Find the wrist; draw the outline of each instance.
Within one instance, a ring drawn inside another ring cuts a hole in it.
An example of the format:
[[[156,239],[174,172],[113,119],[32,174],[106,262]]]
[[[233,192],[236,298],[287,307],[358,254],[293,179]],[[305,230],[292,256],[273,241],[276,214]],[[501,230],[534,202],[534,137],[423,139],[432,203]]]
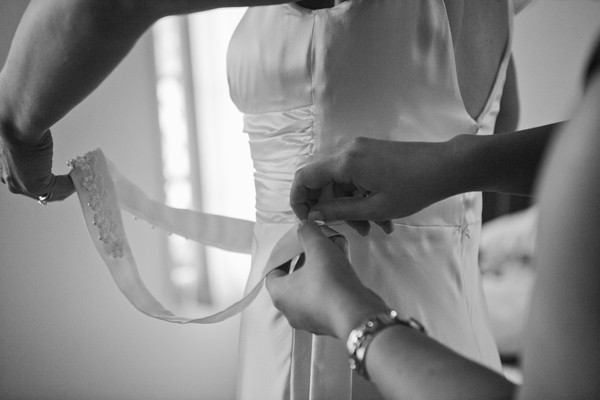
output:
[[[488,173],[482,169],[486,166],[480,162],[481,157],[486,153],[481,148],[482,143],[481,137],[466,134],[457,136],[444,143],[449,147],[447,152],[449,159],[447,165],[447,169],[451,175],[450,181],[452,186],[449,190],[448,196],[455,195],[472,191],[485,191],[485,182],[481,179]]]
[[[47,130],[22,129],[11,113],[7,112],[3,109],[0,109],[0,135],[6,140],[10,142],[18,142],[28,144],[34,144],[39,142],[43,137]]]
[[[351,331],[346,341],[346,346],[350,360],[350,367],[369,381],[370,379],[366,366],[366,358],[368,349],[372,341],[381,333],[388,328],[399,325],[407,327],[426,335],[426,330],[420,322],[413,318],[403,319],[399,317],[397,312],[388,308],[387,310],[373,314],[365,319]]]
[[[377,296],[367,289],[363,294],[350,293],[346,301],[338,307],[339,312],[336,319],[334,329],[335,336],[342,340],[346,340],[351,331],[357,327],[360,323],[370,316],[383,311],[389,310],[389,307]]]

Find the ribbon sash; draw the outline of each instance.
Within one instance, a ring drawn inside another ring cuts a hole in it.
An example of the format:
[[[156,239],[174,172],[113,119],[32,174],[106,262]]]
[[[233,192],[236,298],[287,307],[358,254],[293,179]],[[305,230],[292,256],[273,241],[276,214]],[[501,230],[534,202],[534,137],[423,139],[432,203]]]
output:
[[[74,182],[86,225],[92,241],[111,274],[117,286],[134,307],[146,315],[173,323],[215,323],[226,319],[242,311],[259,293],[264,283],[264,277],[272,270],[299,255],[302,251],[296,235],[297,225],[293,225],[279,240],[270,255],[259,280],[247,293],[244,297],[223,310],[210,315],[198,317],[188,317],[178,316],[164,307],[150,292],[144,284],[127,239],[120,210],[125,209],[133,215],[169,232],[177,234],[206,245],[241,253],[251,253],[254,227],[254,222],[193,211],[173,208],[152,200],[138,187],[122,175],[118,170],[104,155],[99,148],[69,162],[72,169],[70,174]],[[326,233],[329,237],[340,234],[328,228]]]

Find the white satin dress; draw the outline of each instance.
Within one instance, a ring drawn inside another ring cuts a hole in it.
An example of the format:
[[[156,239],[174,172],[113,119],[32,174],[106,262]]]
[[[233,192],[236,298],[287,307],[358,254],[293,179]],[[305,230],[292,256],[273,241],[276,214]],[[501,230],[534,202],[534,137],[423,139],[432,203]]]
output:
[[[351,374],[342,342],[294,330],[274,307],[263,284],[266,273],[302,252],[296,237],[297,220],[289,206],[289,192],[295,171],[316,155],[325,154],[357,136],[391,140],[444,141],[458,134],[487,135],[493,132],[510,54],[510,33],[492,90],[483,111],[475,120],[468,115],[460,92],[448,18],[443,0],[349,0],[329,9],[309,10],[293,4],[249,8],[233,36],[228,53],[228,75],[232,99],[242,112],[256,171],[256,223],[167,207],[149,198],[121,174],[98,149],[72,161],[74,181],[90,237],[122,293],[142,313],[174,323],[216,323],[243,310],[238,395],[240,400],[322,399],[326,400],[373,399],[380,397],[371,385]],[[367,237],[361,237],[341,222],[330,226],[348,239],[351,260],[360,278],[403,316],[416,318],[424,324],[429,335],[463,355],[499,371],[499,356],[489,326],[477,262],[481,220],[481,194],[468,192],[439,202],[411,217],[395,220],[394,233],[388,236],[375,227]],[[157,301],[143,284],[123,228],[121,208],[163,229],[211,246],[254,255],[245,297],[225,310],[212,315],[193,318],[176,316]],[[505,15],[499,15],[512,33],[512,2],[507,3]]]
[[[275,243],[297,220],[289,207],[289,192],[295,171],[316,155],[326,153],[357,136],[393,140],[444,141],[458,134],[486,135],[493,132],[510,52],[510,38],[497,73],[496,81],[484,109],[475,121],[467,112],[459,90],[451,33],[443,0],[350,0],[329,9],[311,10],[292,4],[249,8],[231,40],[228,56],[228,74],[231,97],[244,116],[244,129],[248,136],[255,168],[257,223],[255,229],[254,261],[248,287],[252,288],[262,278],[263,266]],[[395,220],[394,233],[388,236],[375,227],[368,237],[361,237],[343,224],[331,225],[348,239],[352,262],[360,277],[402,315],[414,317],[423,323],[432,337],[462,354],[497,370],[500,366],[497,349],[490,331],[477,262],[481,219],[481,193],[468,193],[444,200],[411,217]],[[264,290],[243,313],[239,394],[240,399],[349,399],[352,391],[346,355],[341,345],[293,331],[281,315],[272,305],[268,293]],[[498,16],[512,25],[512,7],[507,3],[506,14]],[[367,395],[362,387],[360,398],[374,398],[376,394]]]

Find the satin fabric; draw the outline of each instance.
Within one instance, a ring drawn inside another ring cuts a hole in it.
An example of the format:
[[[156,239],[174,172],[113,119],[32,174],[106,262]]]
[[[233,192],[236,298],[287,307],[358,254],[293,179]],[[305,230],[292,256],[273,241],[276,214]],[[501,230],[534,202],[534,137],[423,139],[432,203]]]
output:
[[[297,220],[289,207],[289,192],[295,171],[316,156],[327,154],[357,135],[392,140],[442,141],[458,134],[492,134],[510,53],[510,37],[491,93],[482,113],[475,120],[466,112],[459,89],[450,30],[443,0],[350,0],[330,9],[308,10],[293,4],[249,8],[232,38],[228,56],[228,74],[232,99],[245,115],[244,120],[255,168],[257,223],[166,207],[149,199],[97,150],[73,162],[73,177],[90,236],[121,291],[136,308],[150,316],[177,323],[215,323],[243,310],[238,399],[322,399],[379,398],[374,388],[361,379],[351,376],[342,342],[293,330],[273,305],[262,283],[269,270],[298,255],[301,250],[296,237]],[[481,199],[479,193],[469,193],[446,199],[410,217],[396,220],[394,234],[386,235],[376,227],[368,237],[361,237],[342,223],[333,224],[327,235],[341,234],[348,240],[350,257],[358,275],[404,317],[412,316],[422,322],[431,336],[460,353],[499,371],[499,357],[489,328],[477,263],[480,228]],[[253,260],[245,297],[225,310],[209,316],[179,317],[163,307],[144,286],[129,248],[120,215],[121,208],[164,229],[206,244],[233,251],[252,252]],[[504,19],[512,32],[512,6],[509,1]]]
[[[479,116],[474,119],[466,111],[459,88],[451,33],[444,3],[440,0],[349,0],[329,9],[309,10],[293,4],[249,8],[231,40],[228,56],[228,73],[231,98],[244,114],[244,129],[248,136],[254,165],[257,197],[257,220],[253,263],[248,286],[248,291],[261,279],[264,262],[283,233],[296,222],[289,205],[289,192],[295,171],[314,157],[329,153],[356,136],[393,140],[444,141],[458,134],[485,135],[493,132],[510,53],[510,36],[487,103]],[[500,371],[498,352],[489,328],[485,299],[482,294],[477,261],[481,219],[481,198],[479,193],[466,193],[435,204],[412,216],[394,221],[394,234],[386,235],[375,227],[368,237],[361,237],[342,223],[332,226],[347,238],[352,262],[359,276],[402,315],[414,317],[423,323],[431,336],[457,352]],[[379,398],[377,392],[360,380],[352,379],[346,365],[338,361],[346,357],[343,348],[293,331],[263,290],[244,312],[242,319],[239,399],[320,399]],[[506,2],[506,15],[501,15],[512,33],[512,4]]]

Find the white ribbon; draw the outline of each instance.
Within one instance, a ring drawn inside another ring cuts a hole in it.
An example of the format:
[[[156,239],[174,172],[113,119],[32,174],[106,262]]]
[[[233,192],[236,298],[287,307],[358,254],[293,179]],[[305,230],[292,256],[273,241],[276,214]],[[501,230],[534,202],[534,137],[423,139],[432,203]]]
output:
[[[143,283],[135,260],[128,243],[121,216],[121,208],[157,227],[207,245],[234,252],[251,253],[254,223],[249,221],[170,207],[150,199],[143,191],[121,174],[118,170],[104,155],[99,148],[69,162],[73,169],[71,174],[80,202],[87,228],[93,243],[109,270],[117,286],[134,307],[143,313],[155,318],[175,323],[213,323],[222,321],[238,313],[251,303],[261,290],[266,275],[272,270],[299,255],[302,251],[296,235],[297,225],[292,226],[279,240],[271,253],[265,266],[260,280],[243,298],[221,311],[207,316],[189,318],[176,315],[167,309],[154,297]],[[328,228],[325,234],[330,237],[340,234]]]

